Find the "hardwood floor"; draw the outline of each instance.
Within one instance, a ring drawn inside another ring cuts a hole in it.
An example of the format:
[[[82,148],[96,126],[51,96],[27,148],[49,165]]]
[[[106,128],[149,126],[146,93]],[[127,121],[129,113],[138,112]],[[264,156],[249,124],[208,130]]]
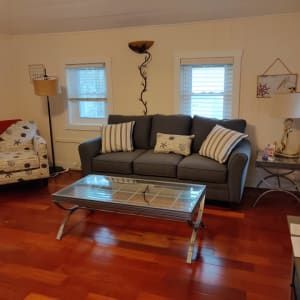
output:
[[[97,212],[93,214],[78,211],[71,217],[68,234],[60,242],[55,239],[56,233],[64,213],[51,203],[51,193],[81,177],[79,172],[68,172],[50,180],[48,187],[36,184],[9,187],[0,190],[0,299],[50,300],[55,299],[113,300],[118,299],[156,300],[177,299],[227,300],[244,299],[254,300],[277,299],[290,299],[291,248],[286,218],[287,214],[300,215],[300,205],[294,200],[282,194],[273,194],[263,199],[255,209],[250,206],[261,191],[254,189],[246,189],[243,204],[237,211],[207,204],[204,215],[205,230],[200,233],[199,244],[201,250],[199,260],[190,265],[184,263],[191,231],[187,224],[140,217]]]

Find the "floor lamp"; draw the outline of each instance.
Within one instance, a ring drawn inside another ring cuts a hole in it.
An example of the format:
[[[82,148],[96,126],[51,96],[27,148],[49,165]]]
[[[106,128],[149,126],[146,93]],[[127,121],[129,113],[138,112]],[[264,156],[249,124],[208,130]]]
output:
[[[50,167],[50,174],[51,176],[55,176],[60,173],[65,171],[65,169],[56,165],[55,160],[54,146],[53,139],[52,125],[51,118],[50,102],[49,99],[50,96],[55,96],[57,93],[57,80],[55,77],[51,77],[47,76],[46,71],[45,69],[45,73],[44,77],[39,78],[33,80],[34,90],[35,94],[39,96],[46,96],[47,100],[48,114],[49,126],[51,143],[52,163],[52,167]]]

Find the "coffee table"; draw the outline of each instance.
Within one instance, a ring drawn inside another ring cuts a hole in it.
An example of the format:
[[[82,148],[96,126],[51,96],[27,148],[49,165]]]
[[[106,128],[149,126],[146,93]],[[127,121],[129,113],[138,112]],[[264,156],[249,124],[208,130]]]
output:
[[[83,178],[53,194],[53,202],[60,208],[66,211],[64,219],[59,228],[56,239],[61,240],[64,234],[65,227],[71,215],[78,209],[86,209],[92,211],[96,210],[138,215],[156,218],[162,218],[177,221],[186,221],[192,228],[192,234],[190,240],[187,256],[187,262],[191,263],[193,258],[196,257],[198,246],[197,240],[199,228],[203,226],[202,217],[204,207],[206,186],[202,185],[148,180],[136,179],[121,177],[114,177],[98,175],[89,175]]]

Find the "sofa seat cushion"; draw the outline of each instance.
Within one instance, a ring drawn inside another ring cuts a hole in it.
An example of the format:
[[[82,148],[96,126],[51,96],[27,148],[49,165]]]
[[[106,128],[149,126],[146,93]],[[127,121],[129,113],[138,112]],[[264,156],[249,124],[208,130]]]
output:
[[[149,150],[140,156],[136,159],[135,159],[133,164],[134,168],[134,174],[141,175],[153,176],[170,177],[176,178],[177,172],[177,167],[178,163],[182,160],[183,156],[177,154],[169,153],[170,154],[162,153],[156,153],[155,154],[153,150]]]
[[[138,149],[131,152],[117,152],[111,153],[101,154],[97,156],[92,159],[92,171],[97,172],[119,173],[120,174],[133,174],[133,161],[139,156],[147,150]]]
[[[221,183],[225,183],[226,181],[227,170],[227,166],[209,158],[201,156],[195,153],[185,158],[180,162],[178,166],[177,177],[180,179],[189,180],[193,180],[201,182]]]
[[[2,173],[19,171],[24,170],[29,170],[33,169],[38,168],[40,167],[39,163],[39,159],[35,151],[31,150],[26,150],[28,151],[12,152],[0,152],[0,172]]]

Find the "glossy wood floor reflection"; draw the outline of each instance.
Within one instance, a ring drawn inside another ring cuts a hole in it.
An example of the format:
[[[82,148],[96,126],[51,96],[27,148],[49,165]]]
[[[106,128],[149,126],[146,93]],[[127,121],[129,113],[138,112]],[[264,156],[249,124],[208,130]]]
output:
[[[69,232],[61,242],[54,239],[64,213],[51,203],[51,193],[81,177],[79,172],[70,172],[51,179],[47,187],[37,184],[17,186],[0,189],[0,300],[18,299],[35,300],[63,299],[106,300],[125,299],[134,300],[199,299],[206,300],[225,299],[229,300],[242,299],[260,300],[267,299],[290,299],[291,248],[286,218],[287,214],[300,215],[300,204],[282,194],[272,194],[262,200],[255,209],[250,206],[261,191],[254,189],[246,189],[244,203],[237,211],[207,204],[204,216],[206,229],[200,233],[200,243],[201,251],[199,260],[191,265],[184,263],[191,231],[187,224],[139,217],[97,212],[89,215],[85,212],[78,212],[72,216],[69,226]]]

